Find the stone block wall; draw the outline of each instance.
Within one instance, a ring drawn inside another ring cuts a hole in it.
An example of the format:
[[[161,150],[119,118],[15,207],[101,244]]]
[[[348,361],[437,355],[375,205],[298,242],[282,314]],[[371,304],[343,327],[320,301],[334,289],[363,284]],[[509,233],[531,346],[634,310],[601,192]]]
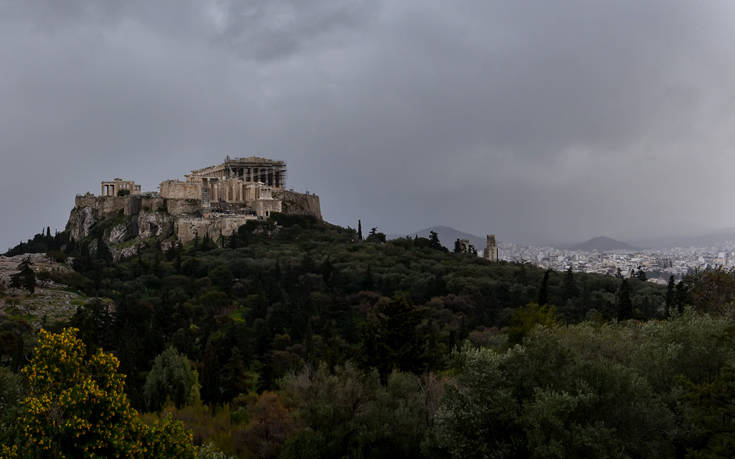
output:
[[[257,216],[247,215],[211,215],[207,217],[181,216],[175,219],[174,226],[174,231],[181,242],[186,243],[191,241],[197,236],[202,239],[206,234],[215,241],[221,235],[226,236],[230,236],[241,226],[250,220],[256,220]]]
[[[105,216],[116,213],[122,210],[125,215],[136,215],[140,209],[140,201],[139,197],[131,195],[119,197],[113,196],[97,197],[97,207],[102,217]]]
[[[90,194],[92,193],[88,193],[84,195],[77,195],[75,198],[75,207],[79,208],[86,207],[96,207],[97,200],[97,196]]]
[[[284,191],[282,192],[274,193],[274,198],[277,199],[282,198],[282,213],[289,215],[311,215],[321,220],[323,219],[321,213],[319,195],[301,193],[290,191]]]
[[[157,237],[164,239],[174,236],[185,243],[194,239],[197,235],[201,238],[206,235],[216,240],[220,235],[229,236],[249,220],[266,219],[274,212],[280,212],[291,215],[311,215],[322,220],[319,197],[315,195],[283,190],[274,190],[272,199],[257,199],[249,203],[253,212],[245,213],[250,209],[230,203],[219,203],[216,210],[209,207],[203,210],[199,184],[175,181],[171,180],[161,183],[161,195],[152,194],[120,196],[96,196],[89,194],[77,196],[67,227],[74,240],[80,240],[89,235],[91,228],[98,222],[108,216],[120,213],[131,217],[128,223],[115,228],[106,235],[110,244],[118,244],[129,239]],[[191,197],[173,197],[171,196],[193,196]]]
[[[268,218],[272,213],[277,212],[282,212],[282,201],[278,200],[259,200],[252,202],[252,206],[255,211],[257,216],[263,218]]]
[[[201,199],[201,184],[194,182],[186,182],[175,180],[167,180],[160,183],[160,196],[167,199]]]
[[[169,214],[175,216],[200,213],[202,208],[201,200],[187,199],[165,199],[165,208]]]
[[[141,210],[149,210],[154,212],[166,210],[166,204],[164,199],[160,197],[146,196],[141,198]]]

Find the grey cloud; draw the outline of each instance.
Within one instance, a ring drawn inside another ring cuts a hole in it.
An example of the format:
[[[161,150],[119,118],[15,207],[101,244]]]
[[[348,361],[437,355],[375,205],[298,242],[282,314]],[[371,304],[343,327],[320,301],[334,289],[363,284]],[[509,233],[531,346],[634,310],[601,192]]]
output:
[[[292,186],[320,193],[325,216],[337,223],[354,225],[357,218],[390,232],[406,232],[434,224],[448,224],[475,233],[494,232],[507,241],[573,240],[603,233],[623,237],[682,232],[729,225],[729,171],[735,166],[732,100],[735,89],[735,67],[729,47],[735,7],[729,2],[564,0],[556,2],[418,2],[253,1],[87,2],[0,2],[0,214],[10,216],[0,223],[0,249],[46,226],[62,227],[76,192],[96,191],[100,178],[132,177],[151,190],[162,180],[222,159],[226,154],[259,154],[288,160]]]
[[[345,37],[366,26],[374,19],[380,6],[379,2],[355,0],[341,2],[321,1],[308,2],[289,0],[270,1],[259,0],[252,2],[242,2],[230,1],[218,3],[211,7],[210,14],[215,20],[217,31],[217,41],[229,47],[239,55],[245,58],[259,60],[268,60],[282,58],[312,45],[339,47]]]

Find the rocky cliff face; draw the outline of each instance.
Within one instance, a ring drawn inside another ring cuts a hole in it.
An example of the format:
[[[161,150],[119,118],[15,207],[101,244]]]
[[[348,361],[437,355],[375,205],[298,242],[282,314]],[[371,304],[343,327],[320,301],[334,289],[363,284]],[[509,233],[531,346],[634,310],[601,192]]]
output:
[[[172,236],[174,232],[174,218],[170,213],[159,211],[150,211],[144,210],[139,213],[137,217],[137,235],[142,238],[157,237],[161,239],[166,239]]]
[[[289,215],[311,215],[321,220],[323,220],[320,207],[319,195],[299,193],[291,191],[283,191],[280,197],[282,200],[282,213]],[[274,197],[279,198],[275,194]]]
[[[173,235],[174,217],[166,211],[164,200],[158,197],[145,195],[114,197],[97,197],[89,194],[77,197],[66,227],[72,240],[78,243],[86,241],[92,254],[97,250],[97,239],[101,239],[109,248],[114,259],[134,255],[137,249],[134,241],[155,237],[166,239]]]
[[[75,207],[72,209],[66,228],[66,230],[70,232],[71,240],[79,241],[88,236],[93,225],[98,222],[100,218],[99,213],[95,207]]]
[[[201,205],[201,201],[190,199],[165,199],[155,194],[99,197],[89,194],[77,197],[66,227],[72,240],[89,244],[90,253],[96,251],[97,242],[99,238],[109,247],[114,259],[135,255],[137,242],[154,237],[170,243],[176,239],[185,243],[197,237],[208,236],[216,240],[220,235],[228,236],[248,221],[257,217],[221,209],[214,212],[207,212]],[[283,213],[291,215],[311,215],[322,220],[319,197],[315,195],[284,191],[275,199],[281,199]]]

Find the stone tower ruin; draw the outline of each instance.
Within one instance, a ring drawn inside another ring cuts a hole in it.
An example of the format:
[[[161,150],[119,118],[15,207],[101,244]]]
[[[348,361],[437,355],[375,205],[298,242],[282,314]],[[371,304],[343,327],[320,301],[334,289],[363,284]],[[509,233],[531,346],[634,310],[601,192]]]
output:
[[[487,235],[487,240],[486,247],[483,253],[483,257],[489,261],[494,262],[498,262],[498,250],[496,242],[495,235]]]

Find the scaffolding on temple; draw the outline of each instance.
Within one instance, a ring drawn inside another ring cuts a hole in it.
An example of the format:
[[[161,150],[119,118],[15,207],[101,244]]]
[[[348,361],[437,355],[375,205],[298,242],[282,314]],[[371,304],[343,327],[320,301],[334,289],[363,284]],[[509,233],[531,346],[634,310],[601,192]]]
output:
[[[285,188],[287,173],[286,163],[282,161],[253,156],[249,157],[235,158],[231,158],[227,156],[222,164],[217,165],[193,171],[187,178],[239,179],[248,182],[259,182],[271,187],[278,188]]]

